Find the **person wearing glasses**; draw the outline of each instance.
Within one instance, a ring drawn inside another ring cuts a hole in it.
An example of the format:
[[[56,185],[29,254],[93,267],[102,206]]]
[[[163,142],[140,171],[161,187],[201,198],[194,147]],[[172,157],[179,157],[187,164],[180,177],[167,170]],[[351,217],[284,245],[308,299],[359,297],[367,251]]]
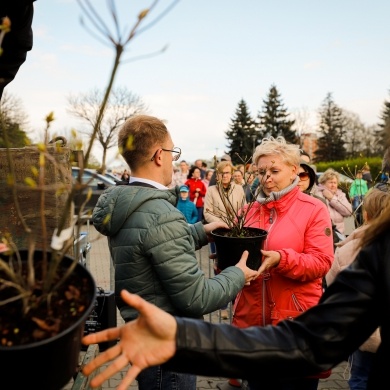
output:
[[[121,128],[118,135],[118,148],[132,172],[129,185],[110,188],[101,195],[93,211],[92,219],[94,226],[99,232],[108,237],[108,243],[115,269],[115,290],[116,304],[124,321],[128,322],[137,318],[139,312],[122,301],[119,292],[123,289],[137,294],[170,314],[196,318],[201,318],[205,314],[215,311],[232,300],[244,286],[258,276],[257,272],[246,267],[247,255],[243,256],[237,265],[226,269],[213,278],[208,278],[199,267],[195,251],[208,244],[208,235],[213,229],[228,226],[221,222],[188,224],[184,216],[176,207],[179,195],[179,187],[167,189],[172,179],[172,161],[177,161],[181,154],[180,148],[175,147],[167,128],[161,120],[147,115],[138,115],[127,120]],[[156,388],[167,390],[196,390],[196,376],[171,372],[160,366],[154,366],[144,371],[137,377],[139,390],[148,390]]]
[[[204,215],[205,221],[209,223],[219,221],[223,221],[223,218],[229,213],[237,214],[241,208],[246,203],[244,190],[242,185],[234,183],[232,179],[234,168],[231,161],[222,161],[217,165],[216,172],[216,185],[210,186],[207,191],[204,202]],[[222,319],[229,319],[228,306],[224,304],[221,308],[220,314]],[[214,242],[210,242],[210,255],[213,259],[217,257],[216,252],[216,247]],[[217,262],[215,259],[213,268],[216,275],[221,271],[218,268]],[[228,194],[227,198],[231,205],[227,204],[225,194]]]
[[[217,324],[185,318],[173,317],[139,297],[122,291],[124,300],[139,311],[140,315],[137,320],[127,324],[85,336],[82,342],[86,345],[120,339],[119,344],[100,355],[83,367],[84,375],[98,374],[90,380],[94,389],[118,373],[129,361],[131,365],[117,390],[126,389],[140,371],[152,365],[166,363],[166,367],[183,372],[190,372],[205,376],[227,376],[233,372],[238,376],[263,379],[262,390],[277,390],[277,381],[311,375],[318,371],[334,367],[343,361],[380,327],[381,341],[372,364],[366,390],[386,389],[389,375],[390,329],[387,310],[390,298],[390,207],[386,206],[381,215],[371,222],[360,239],[357,256],[349,266],[339,273],[321,298],[320,302],[293,320],[285,320],[273,326],[236,329],[228,324]]]
[[[325,200],[321,197],[316,194],[317,190],[318,180],[317,176],[313,168],[305,161],[301,159],[300,165],[298,169],[298,175],[299,179],[298,186],[301,191],[316,198],[320,200],[325,204],[326,204]]]
[[[334,257],[331,219],[326,206],[321,200],[302,192],[298,185],[304,177],[301,173],[299,145],[288,144],[283,137],[269,137],[262,140],[255,150],[252,160],[257,166],[260,189],[257,192],[257,198],[248,213],[246,225],[268,231],[267,238],[261,251],[263,274],[240,291],[235,300],[232,324],[240,328],[276,324],[285,318],[292,319],[318,303],[323,291],[323,279],[331,267]],[[284,382],[275,377],[275,390],[317,390],[319,378],[329,376],[330,372],[322,372],[315,376]],[[262,375],[257,380],[251,379],[249,383],[249,390],[262,390]],[[219,389],[226,390],[232,388],[231,383],[226,383]]]

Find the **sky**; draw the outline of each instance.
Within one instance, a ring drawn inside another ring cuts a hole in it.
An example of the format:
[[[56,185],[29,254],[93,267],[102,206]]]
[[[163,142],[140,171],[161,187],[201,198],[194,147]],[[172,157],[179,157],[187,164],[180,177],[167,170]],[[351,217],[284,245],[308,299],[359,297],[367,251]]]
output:
[[[285,107],[291,114],[304,113],[309,114],[308,125],[315,132],[318,111],[327,94],[332,92],[335,104],[358,115],[363,123],[370,125],[378,123],[384,101],[390,98],[390,33],[388,29],[389,0],[272,0],[181,0],[163,17],[135,36],[123,57],[114,86],[126,87],[147,105],[149,114],[165,120],[175,145],[182,149],[182,159],[192,162],[198,158],[209,160],[228,151],[228,144],[225,135],[241,99],[245,100],[253,118],[260,112],[271,86],[276,85]],[[114,58],[114,49],[90,34],[91,24],[87,22],[88,29],[79,22],[83,13],[76,0],[36,0],[33,26],[35,45],[13,81],[5,90],[21,99],[25,111],[28,115],[32,138],[41,136],[45,126],[44,117],[53,110],[55,118],[51,130],[54,134],[69,134],[70,128],[79,129],[81,125],[79,121],[66,112],[68,96],[88,93],[95,88],[102,90],[107,86]],[[140,11],[150,6],[152,1],[115,0],[122,30],[126,31],[133,26]],[[108,27],[114,33],[106,0],[91,0]],[[141,27],[148,26],[172,1],[161,0],[156,8],[152,10]],[[108,166],[116,166],[116,146],[110,153]],[[102,153],[97,146],[93,153],[98,160]],[[168,44],[167,51],[159,51]]]

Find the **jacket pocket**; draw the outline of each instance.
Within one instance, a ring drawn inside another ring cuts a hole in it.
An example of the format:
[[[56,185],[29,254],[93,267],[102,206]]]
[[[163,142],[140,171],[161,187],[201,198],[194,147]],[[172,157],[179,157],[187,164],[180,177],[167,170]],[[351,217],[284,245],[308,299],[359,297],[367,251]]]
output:
[[[302,311],[292,310],[281,310],[275,309],[271,311],[271,320],[273,325],[275,325],[280,321],[285,319],[289,319],[291,320],[298,316],[298,315],[302,313]]]
[[[298,316],[299,315],[304,312],[304,309],[298,300],[294,293],[292,293],[290,297],[291,299],[288,305],[288,309],[279,309],[277,304],[271,312],[271,321],[273,325],[275,325],[280,321],[285,319],[289,319],[291,320]]]

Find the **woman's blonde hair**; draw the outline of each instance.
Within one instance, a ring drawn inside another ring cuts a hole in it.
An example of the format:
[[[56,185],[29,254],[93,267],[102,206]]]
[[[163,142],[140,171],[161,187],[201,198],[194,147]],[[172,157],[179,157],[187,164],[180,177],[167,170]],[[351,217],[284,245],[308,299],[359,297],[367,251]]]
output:
[[[363,208],[367,215],[368,220],[371,220],[380,216],[384,209],[390,206],[390,193],[379,190],[380,189],[373,188],[365,195],[363,204]]]
[[[231,170],[232,175],[234,171],[234,168],[231,161],[221,161],[217,166],[217,173],[221,173],[224,169],[225,167],[229,166]]]
[[[340,180],[340,175],[338,172],[331,168],[329,168],[320,176],[319,181],[320,184],[324,184],[326,181],[331,180],[335,178],[339,184]]]
[[[280,136],[276,138],[271,136],[267,138],[263,138],[261,143],[256,147],[252,160],[257,166],[259,158],[263,156],[274,155],[280,156],[283,162],[289,165],[299,166],[300,158],[300,154],[299,145],[291,144],[287,143],[284,137]]]
[[[360,247],[364,247],[371,244],[376,240],[382,240],[382,234],[389,231],[390,227],[390,205],[388,205],[377,218],[374,219],[368,226],[363,237],[362,238],[359,243]]]

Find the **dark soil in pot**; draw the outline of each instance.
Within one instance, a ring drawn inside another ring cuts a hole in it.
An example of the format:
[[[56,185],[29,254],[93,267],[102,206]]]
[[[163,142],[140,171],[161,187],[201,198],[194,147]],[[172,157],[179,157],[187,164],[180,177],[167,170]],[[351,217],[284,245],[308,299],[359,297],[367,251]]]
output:
[[[75,269],[71,275],[51,297],[50,304],[35,305],[26,316],[21,317],[22,309],[20,300],[0,306],[0,357],[3,375],[1,382],[3,387],[17,389],[34,388],[56,390],[66,385],[75,373],[78,362],[85,321],[95,305],[96,295],[96,287],[93,277],[81,264],[77,264]],[[0,301],[4,300],[9,293],[8,289],[0,289]],[[73,259],[65,257],[63,261],[63,268],[67,270]],[[37,282],[35,293],[39,296],[41,282]],[[39,273],[39,260],[37,266]],[[40,256],[38,251],[35,256]]]

